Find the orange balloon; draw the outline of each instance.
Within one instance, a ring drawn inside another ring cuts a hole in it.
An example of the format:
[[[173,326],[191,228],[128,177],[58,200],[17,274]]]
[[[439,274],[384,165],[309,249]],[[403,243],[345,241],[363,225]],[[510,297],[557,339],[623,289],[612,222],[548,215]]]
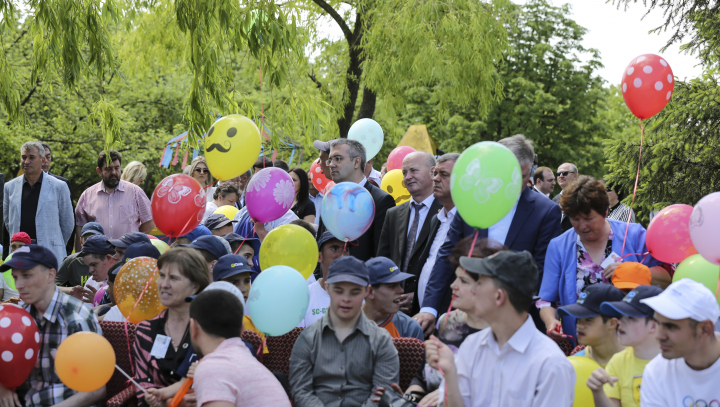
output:
[[[110,343],[102,336],[94,332],[78,332],[71,335],[59,345],[55,358],[55,368],[58,376],[65,385],[78,392],[89,392],[97,390],[107,384],[114,372],[116,360],[114,351]]]
[[[114,284],[114,297],[121,313],[131,322],[136,324],[142,321],[151,319],[158,315],[165,308],[160,302],[156,281],[159,275],[156,270],[157,264],[157,260],[147,257],[139,257],[130,260],[120,268]],[[135,303],[147,285],[147,288],[136,308],[133,310]],[[151,280],[149,284],[147,280]]]

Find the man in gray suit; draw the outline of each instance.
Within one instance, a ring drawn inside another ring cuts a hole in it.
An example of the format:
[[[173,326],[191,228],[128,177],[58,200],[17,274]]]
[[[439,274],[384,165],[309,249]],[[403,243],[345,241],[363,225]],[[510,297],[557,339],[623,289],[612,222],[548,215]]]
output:
[[[24,175],[15,178],[5,184],[3,200],[3,218],[7,229],[10,235],[19,232],[25,232],[40,245],[46,247],[55,254],[58,263],[62,261],[66,254],[65,247],[71,235],[74,226],[74,218],[69,189],[66,183],[46,174],[42,170],[45,152],[43,145],[39,142],[26,142],[21,148],[21,164]]]

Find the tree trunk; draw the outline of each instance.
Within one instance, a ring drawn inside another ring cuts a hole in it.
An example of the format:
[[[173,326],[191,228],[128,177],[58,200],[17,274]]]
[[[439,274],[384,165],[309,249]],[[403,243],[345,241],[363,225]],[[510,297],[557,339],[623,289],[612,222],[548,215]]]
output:
[[[367,118],[371,118],[373,117],[376,105],[376,93],[370,89],[366,85],[363,90],[363,98],[358,114],[357,119]]]

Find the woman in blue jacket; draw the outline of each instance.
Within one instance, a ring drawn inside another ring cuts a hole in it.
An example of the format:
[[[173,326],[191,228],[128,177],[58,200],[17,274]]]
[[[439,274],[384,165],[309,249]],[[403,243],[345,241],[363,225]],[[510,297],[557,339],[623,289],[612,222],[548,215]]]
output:
[[[587,176],[581,176],[563,192],[560,205],[563,212],[571,221],[573,228],[556,238],[550,241],[545,259],[544,272],[537,305],[550,337],[558,340],[561,336],[557,326],[561,324],[551,303],[561,306],[575,303],[580,292],[587,286],[598,283],[610,283],[615,269],[622,262],[642,262],[650,267],[654,278],[669,279],[668,273],[661,267],[654,267],[660,263],[649,255],[644,255],[647,251],[645,244],[645,229],[639,224],[631,223],[626,233],[626,223],[606,218],[609,205],[609,199],[604,184],[597,179]],[[576,337],[575,318],[565,316],[562,321],[562,332]]]

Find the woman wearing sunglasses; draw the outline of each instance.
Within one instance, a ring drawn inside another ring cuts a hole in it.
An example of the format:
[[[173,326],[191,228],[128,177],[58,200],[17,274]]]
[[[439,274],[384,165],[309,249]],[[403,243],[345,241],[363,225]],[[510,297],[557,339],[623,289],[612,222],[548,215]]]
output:
[[[206,160],[203,156],[198,156],[192,160],[192,162],[184,169],[183,173],[190,176],[199,182],[202,187],[206,189],[207,202],[212,202],[215,189],[215,187],[207,188],[206,187],[211,184],[213,180],[208,168]]]

